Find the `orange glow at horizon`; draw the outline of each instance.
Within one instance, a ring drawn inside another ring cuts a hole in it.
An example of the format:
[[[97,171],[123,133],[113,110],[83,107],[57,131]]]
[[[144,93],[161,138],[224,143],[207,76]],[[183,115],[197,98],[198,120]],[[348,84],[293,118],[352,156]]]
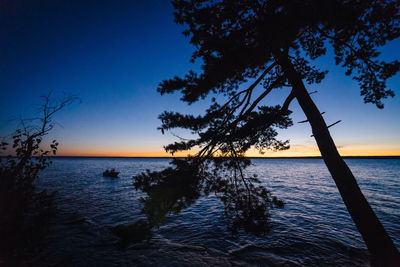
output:
[[[109,149],[93,148],[82,149],[66,147],[58,151],[57,156],[76,156],[109,157],[184,157],[190,154],[193,155],[193,150],[191,153],[187,151],[183,152],[179,152],[172,155],[161,149],[153,149],[138,151],[132,150],[126,148],[119,150],[117,149],[113,150]],[[351,146],[347,146],[345,147],[338,147],[339,153],[343,156],[400,156],[400,147]],[[264,155],[255,150],[251,150],[245,155],[251,157],[288,157],[321,156],[317,146],[292,145],[289,150],[273,152],[266,152]]]

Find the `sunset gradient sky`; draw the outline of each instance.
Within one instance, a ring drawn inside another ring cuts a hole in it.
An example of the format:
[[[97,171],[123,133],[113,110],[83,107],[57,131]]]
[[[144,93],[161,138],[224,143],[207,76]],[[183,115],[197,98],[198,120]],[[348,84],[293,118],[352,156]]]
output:
[[[57,114],[58,125],[49,138],[60,141],[59,155],[78,156],[169,156],[163,150],[163,146],[177,139],[169,133],[163,135],[157,129],[161,122],[156,117],[165,110],[201,114],[208,105],[208,99],[189,106],[179,100],[180,94],[161,96],[155,91],[159,82],[175,75],[183,75],[190,69],[198,70],[199,62],[194,65],[188,62],[193,48],[181,33],[183,28],[173,23],[173,9],[168,1],[65,1],[61,0],[47,1],[16,1],[5,1],[0,12],[0,82],[2,97],[0,108],[0,136],[5,137],[14,130],[19,116],[30,117],[37,111],[41,96],[52,90],[54,95],[77,94],[81,100]],[[342,155],[400,155],[400,79],[398,75],[389,81],[389,86],[397,93],[396,98],[385,100],[385,109],[380,110],[371,104],[364,104],[356,83],[344,75],[344,71],[335,65],[329,53],[317,61],[319,67],[330,70],[327,78],[320,84],[308,88],[319,92],[312,96],[320,110],[327,112],[324,116],[328,124],[341,120],[343,121],[331,128],[332,135]],[[291,149],[283,152],[268,152],[263,156],[319,156],[309,125],[295,123],[306,118],[295,101],[292,105],[294,126],[280,132],[280,138],[291,140]],[[391,60],[400,59],[400,40],[395,40],[382,49],[382,58]],[[268,100],[272,105],[280,104],[285,95],[277,91]],[[248,156],[260,156],[256,150]],[[187,137],[187,132],[173,131]]]

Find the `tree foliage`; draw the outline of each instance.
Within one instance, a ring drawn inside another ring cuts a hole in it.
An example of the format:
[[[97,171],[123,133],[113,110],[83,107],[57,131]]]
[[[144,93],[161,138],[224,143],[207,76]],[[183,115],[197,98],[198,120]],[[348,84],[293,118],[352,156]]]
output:
[[[260,206],[271,207],[273,202],[269,193],[261,192],[255,181],[244,174],[245,168],[250,164],[244,156],[249,149],[256,148],[262,153],[267,150],[281,150],[289,148],[288,140],[277,140],[277,129],[284,129],[291,126],[289,105],[296,96],[288,75],[288,63],[293,67],[299,79],[311,84],[320,83],[327,74],[327,70],[322,70],[313,64],[314,60],[326,54],[328,47],[332,47],[336,64],[344,68],[346,74],[358,82],[365,103],[374,103],[378,108],[383,108],[383,98],[394,97],[394,92],[386,87],[386,81],[399,71],[400,65],[398,61],[387,62],[380,60],[378,48],[400,36],[400,1],[374,0],[259,0],[220,1],[208,0],[173,0],[175,22],[185,26],[184,34],[196,48],[190,62],[201,61],[201,72],[190,71],[182,77],[175,77],[160,83],[158,90],[161,94],[180,92],[184,101],[190,104],[211,94],[219,97],[213,97],[211,106],[200,116],[170,112],[160,114],[162,133],[177,128],[187,129],[193,134],[194,138],[181,140],[165,147],[166,151],[173,154],[179,151],[197,150],[196,156],[185,160],[174,160],[175,167],[161,172],[149,172],[136,177],[135,187],[149,193],[145,203],[145,212],[149,210],[146,206],[151,204],[162,187],[170,183],[183,186],[194,181],[191,193],[197,197],[199,188],[203,188],[203,193],[215,192],[225,205],[225,211],[240,215],[236,222],[248,221],[247,217],[260,218],[259,214],[268,214],[267,210],[261,210]],[[267,97],[272,90],[279,90],[287,96],[284,102],[273,105],[269,104]],[[190,197],[187,205],[178,201],[184,194],[175,194],[174,201],[165,207],[175,212],[194,201]],[[182,172],[182,164],[190,164],[195,170]],[[216,98],[223,99],[221,104]]]
[[[258,234],[268,232],[270,228],[269,223],[270,214],[268,209],[274,207],[282,208],[284,203],[273,196],[265,187],[258,185],[259,181],[256,176],[247,176],[242,169],[249,164],[249,160],[242,158],[236,158],[232,160],[228,160],[221,158],[214,158],[206,160],[195,157],[190,157],[186,159],[174,159],[171,164],[175,167],[170,167],[160,172],[151,172],[150,170],[135,177],[134,187],[146,193],[146,197],[141,199],[144,204],[143,212],[146,216],[149,223],[152,227],[157,227],[164,222],[166,215],[171,213],[178,214],[181,210],[190,206],[202,195],[213,194],[224,203],[225,213],[229,221],[228,229],[235,234],[240,228],[249,232]]]
[[[334,49],[336,63],[346,69],[346,73],[359,82],[364,100],[375,104],[379,107],[383,107],[381,99],[394,94],[391,90],[386,89],[386,80],[399,70],[398,60],[389,63],[378,60],[379,53],[377,48],[399,36],[399,1],[347,0],[335,0],[319,1],[315,0],[295,1],[266,0],[262,1],[217,1],[177,0],[172,2],[175,8],[175,21],[186,26],[184,34],[190,37],[190,41],[196,48],[191,60],[201,59],[203,63],[201,75],[191,71],[183,78],[178,77],[162,82],[158,90],[162,94],[179,90],[183,93],[182,100],[192,103],[210,92],[231,92],[248,79],[255,78],[258,73],[266,68],[267,62],[275,62],[277,53],[288,53],[302,77],[310,83],[321,81],[325,72],[317,69],[309,62],[326,53],[329,43]],[[284,83],[278,83],[277,88]]]
[[[39,173],[51,164],[50,155],[55,155],[59,144],[56,140],[52,141],[47,149],[43,147],[43,142],[46,135],[52,130],[55,125],[53,120],[54,114],[68,105],[76,98],[72,96],[66,97],[59,101],[51,101],[50,94],[44,97],[44,103],[42,107],[42,114],[40,118],[25,120],[21,120],[21,128],[16,130],[11,139],[11,148],[5,137],[0,143],[0,149],[12,153],[8,157],[0,156],[0,236],[2,237],[0,243],[1,255],[10,261],[16,260],[30,250],[35,249],[35,244],[45,232],[48,226],[49,220],[54,212],[54,197],[55,191],[50,193],[45,190],[38,192],[35,186],[35,181],[38,177]]]
[[[234,151],[240,155],[253,146],[262,150],[271,148],[275,150],[288,148],[287,142],[275,140],[276,132],[273,127],[285,128],[291,125],[288,107],[293,96],[289,91],[287,101],[281,105],[266,106],[264,99],[273,89],[291,87],[278,58],[283,55],[288,57],[303,80],[311,84],[320,82],[328,71],[318,69],[311,61],[325,54],[329,45],[333,47],[336,64],[345,68],[347,75],[358,81],[364,101],[375,104],[378,108],[383,108],[382,99],[394,96],[394,92],[386,87],[386,80],[394,75],[400,69],[400,63],[396,60],[392,62],[379,61],[378,47],[399,36],[399,1],[339,1],[335,0],[321,1],[195,1],[177,0],[172,2],[176,10],[175,21],[188,27],[183,33],[190,37],[190,41],[196,48],[191,61],[199,59],[203,63],[201,74],[191,71],[185,76],[163,81],[157,90],[162,94],[178,91],[182,92],[182,100],[191,103],[211,93],[230,95],[229,100],[223,104],[213,103],[203,116],[184,115],[172,112],[164,112],[160,117],[163,125],[159,128],[163,131],[175,128],[185,128],[198,135],[198,139],[184,140],[167,146],[166,150],[172,153],[197,147],[203,147],[199,156],[219,154],[226,157]],[[252,80],[255,82],[248,89],[238,90],[244,83]],[[261,83],[261,88],[256,87]]]

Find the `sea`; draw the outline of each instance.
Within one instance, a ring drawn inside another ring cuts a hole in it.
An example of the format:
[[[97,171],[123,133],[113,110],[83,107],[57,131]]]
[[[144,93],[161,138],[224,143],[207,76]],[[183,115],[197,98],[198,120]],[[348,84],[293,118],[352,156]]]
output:
[[[286,203],[283,209],[271,209],[271,232],[258,236],[240,230],[236,235],[227,230],[228,224],[222,203],[213,195],[201,197],[192,205],[177,213],[170,213],[163,224],[153,230],[152,238],[134,242],[123,248],[119,244],[119,239],[111,233],[111,228],[120,224],[131,224],[146,217],[142,214],[143,203],[139,200],[145,194],[134,189],[132,177],[148,170],[157,171],[168,167],[171,159],[165,158],[99,158],[57,157],[52,159],[53,164],[41,173],[36,183],[39,189],[56,190],[57,214],[49,233],[45,238],[44,247],[31,261],[32,265],[43,266],[370,266],[369,254],[363,241],[345,207],[338,191],[322,159],[254,159],[247,172],[257,174],[263,185]],[[400,159],[345,159],[355,176],[362,191],[396,245],[400,250]],[[102,171],[113,168],[120,172],[119,179],[103,178]]]

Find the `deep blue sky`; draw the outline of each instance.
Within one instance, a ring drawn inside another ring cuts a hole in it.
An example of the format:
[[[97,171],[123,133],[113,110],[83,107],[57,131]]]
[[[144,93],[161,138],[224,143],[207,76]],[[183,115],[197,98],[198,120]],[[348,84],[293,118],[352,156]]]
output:
[[[180,95],[161,96],[155,91],[159,82],[175,75],[182,75],[192,68],[197,68],[188,62],[193,49],[189,44],[189,40],[181,34],[183,28],[173,23],[173,9],[168,1],[7,1],[2,4],[0,20],[0,82],[3,103],[0,107],[0,135],[5,136],[15,128],[16,122],[9,119],[21,116],[29,117],[37,108],[41,96],[52,90],[55,96],[64,92],[79,95],[82,103],[76,103],[57,115],[57,120],[63,127],[57,127],[50,136],[60,140],[60,155],[162,155],[162,146],[175,139],[171,134],[163,135],[155,129],[161,124],[156,117],[165,109],[198,113],[205,109],[207,103],[199,103],[189,106],[179,101]],[[317,62],[330,71],[323,83],[310,89],[320,91],[312,96],[320,109],[327,112],[325,116],[328,124],[340,119],[341,123],[331,128],[332,134],[343,154],[400,154],[400,108],[399,97],[387,100],[385,110],[379,110],[373,105],[363,103],[356,83],[343,75],[343,71],[334,65],[333,59],[328,56]],[[296,124],[291,128],[282,132],[282,138],[291,139],[292,148],[291,155],[315,155],[317,151],[308,125]],[[383,57],[390,59],[400,59],[400,41],[396,40],[382,49]],[[304,117],[297,104],[293,103],[294,121],[301,121]],[[400,77],[391,79],[389,84],[400,96]],[[270,97],[272,104],[279,104],[282,98],[277,94]]]

